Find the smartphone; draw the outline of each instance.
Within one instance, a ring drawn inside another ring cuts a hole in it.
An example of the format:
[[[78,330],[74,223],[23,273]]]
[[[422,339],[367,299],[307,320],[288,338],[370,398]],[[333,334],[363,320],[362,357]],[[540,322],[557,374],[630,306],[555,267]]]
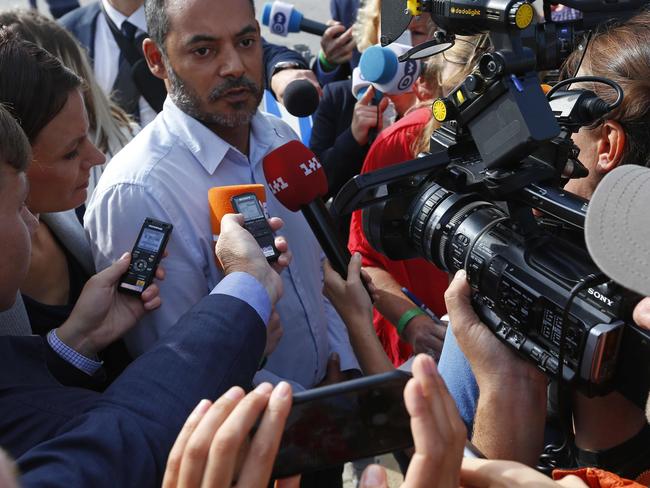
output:
[[[258,243],[267,261],[272,262],[276,261],[280,255],[274,244],[274,236],[263,210],[256,195],[249,192],[236,195],[231,198],[231,203],[235,211],[243,215],[245,220],[244,227],[251,233]]]
[[[142,226],[135,244],[131,253],[131,260],[128,271],[119,279],[118,290],[128,294],[140,295],[152,282],[155,276],[155,273],[173,228],[172,224],[163,222],[150,218],[146,218]]]
[[[301,473],[307,473],[341,465],[349,461],[401,450],[413,446],[410,425],[410,418],[403,401],[403,390],[411,376],[408,372],[396,370],[392,372],[362,378],[297,393],[293,396],[293,405],[287,421],[274,467],[272,477],[278,479]]]

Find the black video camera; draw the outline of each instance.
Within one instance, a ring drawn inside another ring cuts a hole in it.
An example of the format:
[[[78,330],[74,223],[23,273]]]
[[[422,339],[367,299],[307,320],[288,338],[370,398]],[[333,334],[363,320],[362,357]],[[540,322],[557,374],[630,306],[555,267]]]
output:
[[[571,134],[601,118],[620,104],[624,95],[617,84],[598,77],[573,78],[556,84],[546,95],[541,89],[538,70],[556,69],[588,31],[602,21],[629,19],[645,1],[602,2],[598,0],[573,0],[564,3],[583,11],[583,20],[568,24],[532,24],[534,13],[528,0],[409,0],[407,10],[402,0],[382,1],[382,44],[388,44],[402,33],[413,15],[429,12],[440,31],[429,41],[413,48],[403,58],[434,55],[453,45],[455,34],[472,34],[488,31],[494,50],[482,56],[470,75],[446,97],[433,102],[433,115],[442,126],[432,134],[430,151],[419,158],[356,177],[343,186],[333,205],[339,216],[363,207],[364,233],[372,246],[392,259],[423,257],[450,274],[464,268],[474,292],[473,301],[477,313],[498,337],[551,376],[573,385],[588,395],[602,395],[617,389],[640,406],[644,405],[650,385],[650,335],[632,324],[631,312],[640,297],[609,281],[589,258],[582,236],[588,202],[561,189],[567,178],[585,176],[587,172],[578,159],[578,150],[571,140]],[[585,81],[608,84],[616,93],[616,100],[609,103],[587,89],[560,90],[569,84]],[[533,212],[542,211],[543,219]]]

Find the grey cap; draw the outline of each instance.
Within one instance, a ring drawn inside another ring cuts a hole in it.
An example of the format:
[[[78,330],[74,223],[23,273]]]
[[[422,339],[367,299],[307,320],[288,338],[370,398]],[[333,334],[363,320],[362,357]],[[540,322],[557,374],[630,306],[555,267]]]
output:
[[[599,268],[609,277],[623,286],[646,296],[650,296],[650,169],[636,165],[625,165],[615,169],[605,176],[598,186],[589,203],[585,225],[585,234],[588,251]]]

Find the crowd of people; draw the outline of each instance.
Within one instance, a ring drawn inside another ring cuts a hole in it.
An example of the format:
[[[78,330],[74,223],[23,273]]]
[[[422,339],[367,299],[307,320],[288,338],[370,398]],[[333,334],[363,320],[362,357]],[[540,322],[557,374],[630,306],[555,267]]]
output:
[[[501,342],[476,314],[465,270],[451,276],[423,258],[393,261],[371,247],[360,210],[337,223],[352,255],[345,278],[332,269],[303,213],[289,211],[269,189],[264,206],[279,258],[270,264],[239,214],[224,214],[215,240],[207,194],[212,187],[265,183],[264,157],[298,137],[283,120],[258,110],[265,89],[280,101],[290,82],[306,79],[317,89],[321,101],[313,119],[311,149],[319,157],[330,188],[322,197],[333,197],[349,178],[413,159],[428,149],[432,133],[441,126],[432,116],[431,105],[470,75],[481,57],[493,49],[489,34],[459,37],[444,54],[427,59],[408,91],[377,96],[375,87],[355,98],[352,75],[363,51],[379,43],[381,0],[331,0],[331,18],[312,67],[298,52],[262,39],[253,0],[100,0],[81,7],[68,0],[50,0],[55,21],[33,10],[0,11],[0,182],[0,426],[0,487],[31,486],[183,487],[268,486],[294,393],[403,368],[412,373],[402,395],[410,420],[413,448],[395,452],[406,487],[572,486],[650,486],[650,398],[645,410],[618,392],[592,397],[570,391],[570,431],[550,477],[535,468],[547,442],[557,436],[556,382]],[[615,208],[627,211],[622,227],[633,246],[623,246],[615,263],[630,271],[615,278],[642,296],[632,313],[636,326],[650,330],[650,276],[646,276],[645,224],[636,195],[650,194],[650,76],[650,11],[644,10],[592,32],[586,45],[572,53],[562,67],[562,76],[598,76],[616,82],[626,94],[618,107],[571,136],[589,176],[567,181],[565,190],[585,199],[616,199]],[[153,282],[139,296],[118,292],[118,284],[131,265],[131,250],[146,217],[173,224],[174,229]],[[342,465],[275,481],[278,487],[342,487]],[[426,12],[412,20],[399,42],[414,46],[433,38],[438,27]],[[368,460],[355,463],[359,487],[388,487],[386,471]],[[610,104],[617,94],[603,83],[583,85]],[[463,457],[468,440],[488,459]],[[580,15],[571,9],[557,8],[556,15]],[[619,189],[624,179],[634,190]]]

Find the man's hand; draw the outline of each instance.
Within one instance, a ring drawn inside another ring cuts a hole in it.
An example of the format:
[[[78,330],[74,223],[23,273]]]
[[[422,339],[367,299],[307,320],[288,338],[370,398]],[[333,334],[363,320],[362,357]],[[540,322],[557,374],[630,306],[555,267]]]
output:
[[[289,69],[283,69],[274,74],[271,79],[271,88],[277,99],[280,103],[284,104],[283,97],[286,87],[293,81],[301,79],[305,79],[312,83],[317,90],[320,98],[322,95],[322,89],[313,71],[306,69]]]
[[[216,255],[225,274],[236,272],[244,272],[248,273],[258,280],[266,289],[273,305],[275,304],[282,294],[282,281],[278,273],[290,264],[291,256],[286,240],[282,237],[275,237],[275,246],[281,254],[273,268],[269,265],[258,244],[251,234],[242,227],[245,218],[240,214],[225,214],[221,221],[221,233],[216,245]],[[284,223],[278,218],[271,218],[268,222],[273,232],[280,229]]]
[[[480,320],[473,309],[471,303],[471,290],[464,270],[457,272],[445,293],[445,300],[452,329],[460,347],[470,363],[478,384],[481,391],[487,388],[500,387],[506,384],[506,380],[511,379],[529,381],[546,385],[546,378],[533,364],[520,358],[496,337]]]
[[[402,488],[459,488],[460,469],[466,437],[466,430],[457,410],[454,402],[437,370],[433,359],[425,355],[418,355],[413,363],[413,378],[408,382],[404,392],[404,398],[411,420],[411,429],[415,446],[415,453],[411,460]],[[360,488],[387,488],[386,473],[382,467],[374,465],[365,470],[360,483]]]
[[[128,269],[130,261],[130,254],[126,253],[112,265],[94,276],[86,283],[68,320],[57,329],[56,333],[60,340],[83,355],[89,357],[93,356],[131,329],[146,312],[158,308],[161,304],[158,285],[152,284],[138,297],[118,292],[117,285],[120,278]],[[160,265],[156,272],[156,279],[164,280],[164,270]]]
[[[540,455],[543,444],[544,426],[546,415],[546,376],[531,363],[518,357],[495,337],[486,325],[482,323],[472,308],[470,297],[470,288],[464,271],[458,271],[445,294],[445,299],[451,325],[460,347],[467,357],[477,381],[480,392],[475,419],[472,441],[488,458],[513,460],[532,465]],[[526,429],[521,429],[521,425],[526,425]]]
[[[283,334],[283,330],[279,314],[274,310],[271,315],[267,326],[266,333],[267,337],[266,342],[266,346],[263,354],[263,358],[267,357],[275,350],[281,339]]]
[[[351,125],[351,129],[352,135],[357,143],[361,146],[365,146],[369,141],[369,134],[372,129],[376,129],[377,133],[382,130],[382,115],[390,100],[384,96],[378,105],[373,105],[372,102],[375,92],[374,86],[370,86],[361,99],[359,99],[355,105]]]
[[[269,383],[263,383],[246,396],[240,387],[233,387],[213,404],[207,400],[202,400],[188,418],[170,453],[163,481],[162,488],[234,487],[261,487],[268,486],[273,465],[279,446],[286,419],[290,411],[292,399],[291,387],[283,381],[273,389]],[[263,412],[262,418],[255,435],[250,438],[251,430]]]
[[[446,332],[447,324],[440,321],[436,322],[427,315],[418,315],[410,320],[406,326],[403,333],[404,338],[413,348],[415,354],[423,353],[432,355],[438,360],[441,353]]]
[[[356,44],[352,34],[352,28],[346,29],[342,23],[331,20],[327,22],[329,26],[321,38],[321,48],[327,61],[333,65],[339,65],[348,62],[352,57]]]

